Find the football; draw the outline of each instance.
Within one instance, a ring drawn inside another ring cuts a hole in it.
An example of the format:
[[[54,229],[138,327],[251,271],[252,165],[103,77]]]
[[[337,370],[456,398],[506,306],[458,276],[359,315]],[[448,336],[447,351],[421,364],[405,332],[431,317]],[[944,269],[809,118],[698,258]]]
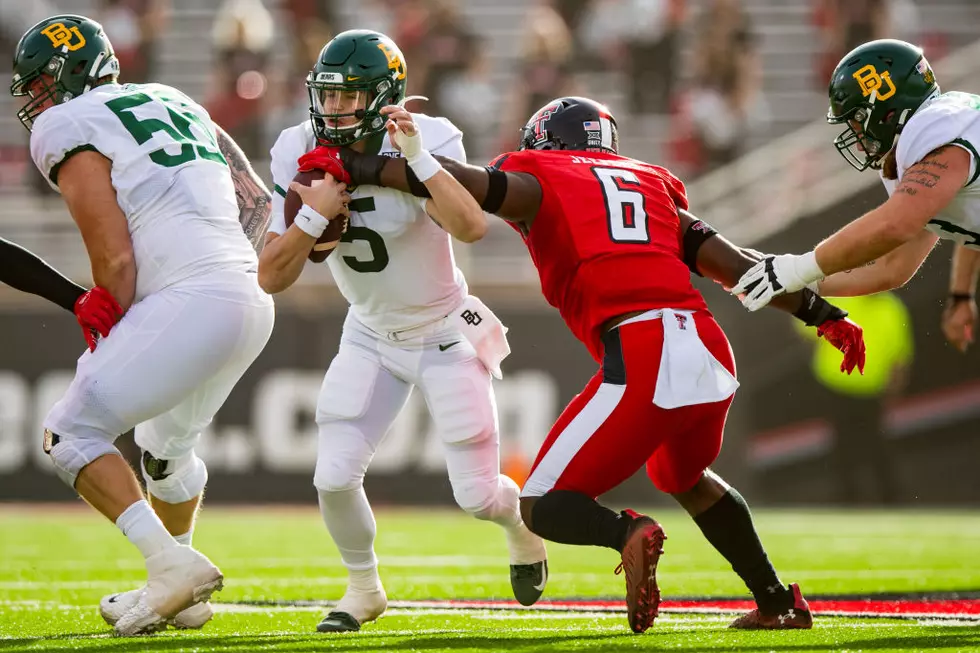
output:
[[[318,263],[323,262],[331,253],[335,247],[328,244],[339,240],[345,231],[348,219],[345,215],[331,220],[321,236],[316,241],[308,256],[309,260]],[[299,194],[290,189],[287,193],[284,202],[284,215],[286,227],[291,226],[303,202]],[[314,170],[306,172],[298,172],[293,181],[309,186],[324,179],[325,173],[321,170]]]

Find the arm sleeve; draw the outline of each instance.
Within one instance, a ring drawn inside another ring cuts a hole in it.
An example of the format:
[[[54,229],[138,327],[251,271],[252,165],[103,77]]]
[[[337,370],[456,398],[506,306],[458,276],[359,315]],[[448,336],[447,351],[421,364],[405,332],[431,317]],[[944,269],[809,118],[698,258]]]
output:
[[[73,313],[75,301],[87,290],[65,277],[31,252],[11,242],[0,238],[0,281],[18,290],[43,297],[68,311]]]

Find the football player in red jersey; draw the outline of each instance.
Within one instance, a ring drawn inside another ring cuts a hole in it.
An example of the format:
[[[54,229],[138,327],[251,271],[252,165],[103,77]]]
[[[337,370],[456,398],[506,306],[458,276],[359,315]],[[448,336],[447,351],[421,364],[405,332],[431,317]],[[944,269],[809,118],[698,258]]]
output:
[[[785,586],[779,579],[757,535],[748,506],[740,494],[709,469],[720,450],[726,417],[737,384],[731,347],[689,278],[692,271],[730,287],[759,257],[733,245],[688,212],[684,185],[666,169],[618,155],[616,122],[604,106],[585,98],[556,99],[537,112],[524,127],[519,151],[502,155],[484,169],[441,158],[440,163],[463,184],[486,211],[502,217],[521,233],[539,273],[543,293],[602,367],[561,415],[544,442],[522,492],[522,513],[528,527],[545,539],[568,544],[605,546],[620,552],[626,577],[628,618],[634,632],[646,631],[657,615],[660,599],[655,573],[666,535],[657,521],[628,509],[617,514],[594,499],[623,482],[644,465],[655,487],[672,495],[691,515],[710,543],[727,559],[755,597],[758,608],[733,622],[731,627],[763,629],[811,628],[812,615],[796,584]],[[860,327],[846,319],[846,314],[807,289],[774,299],[774,305],[810,324],[844,353],[842,372],[864,367],[864,344]],[[424,188],[401,160],[341,152],[354,183],[385,185],[424,196]],[[398,122],[401,113],[392,110],[388,119]]]

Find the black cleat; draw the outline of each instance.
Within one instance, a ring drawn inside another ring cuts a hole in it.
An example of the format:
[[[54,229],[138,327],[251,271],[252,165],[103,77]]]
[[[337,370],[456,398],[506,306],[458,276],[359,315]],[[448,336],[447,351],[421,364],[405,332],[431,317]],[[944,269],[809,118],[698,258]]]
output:
[[[327,614],[317,626],[317,631],[322,633],[335,632],[355,632],[359,631],[361,626],[357,620],[349,614],[345,612],[334,611]]]
[[[542,595],[548,580],[548,569],[547,560],[529,564],[510,565],[510,576],[512,589],[515,597],[519,603],[525,606],[532,606]]]

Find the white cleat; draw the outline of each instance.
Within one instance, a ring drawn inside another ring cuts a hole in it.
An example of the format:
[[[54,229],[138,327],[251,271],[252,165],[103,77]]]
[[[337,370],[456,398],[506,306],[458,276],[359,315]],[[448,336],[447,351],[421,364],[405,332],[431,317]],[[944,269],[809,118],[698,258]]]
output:
[[[383,614],[387,606],[387,598],[383,588],[379,586],[378,590],[369,592],[362,592],[348,588],[344,595],[335,608],[324,617],[317,627],[317,632],[357,632],[363,624],[376,620]]]
[[[135,606],[141,596],[145,592],[145,588],[140,588],[135,590],[103,596],[100,602],[100,613],[106,623],[112,626],[128,611]],[[168,621],[169,625],[179,629],[201,629],[213,616],[214,612],[209,603],[199,603],[184,610]]]
[[[164,550],[146,559],[148,578],[147,584],[133,606],[116,620],[115,632],[120,635],[133,635],[151,633],[164,629],[170,619],[192,606],[209,601],[212,594],[223,588],[223,574],[204,555],[185,545],[179,545]]]

